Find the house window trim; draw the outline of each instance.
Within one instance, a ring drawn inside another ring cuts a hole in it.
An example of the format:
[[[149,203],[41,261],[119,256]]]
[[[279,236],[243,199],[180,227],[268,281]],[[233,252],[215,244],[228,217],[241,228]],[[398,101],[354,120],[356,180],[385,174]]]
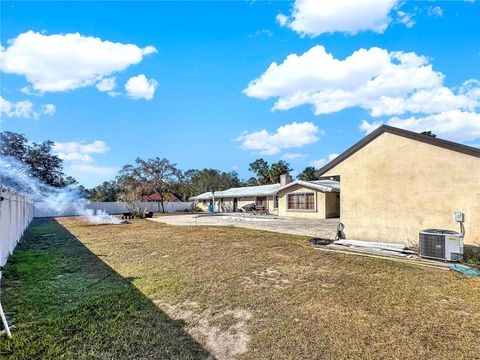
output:
[[[279,200],[280,196],[278,194],[274,194],[273,197],[273,209],[278,210],[279,206]],[[288,208],[288,203],[287,206]]]
[[[317,191],[309,191],[307,192],[303,191],[301,192],[290,192],[286,194],[286,211],[289,212],[299,212],[310,213],[317,212]],[[288,199],[289,195],[305,195],[308,194],[313,194],[314,198],[314,209],[289,209],[288,204]]]

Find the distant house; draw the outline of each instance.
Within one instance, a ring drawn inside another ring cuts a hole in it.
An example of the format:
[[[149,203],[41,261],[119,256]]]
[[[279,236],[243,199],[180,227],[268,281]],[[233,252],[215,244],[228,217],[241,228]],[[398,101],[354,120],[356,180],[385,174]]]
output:
[[[213,194],[209,192],[201,194],[190,199],[192,201],[196,201],[199,207],[206,210],[209,204],[213,204],[215,211],[229,212],[233,212],[237,211],[244,206],[252,203],[259,207],[264,207],[269,213],[283,216],[317,218],[321,219],[338,217],[340,214],[339,204],[340,182],[331,180],[303,181],[299,180],[293,181],[289,175],[282,175],[280,183],[267,185],[233,188],[222,191],[218,191]]]
[[[319,170],[317,176],[339,178],[341,183],[340,204],[340,217],[345,226],[346,237],[350,239],[395,242],[401,243],[418,241],[418,234],[421,229],[435,228],[459,230],[459,226],[454,219],[454,211],[462,211],[465,215],[465,243],[480,243],[480,149],[388,126],[381,126]]]
[[[150,195],[146,195],[142,196],[142,201],[145,202],[159,202],[161,201],[160,194],[156,193],[154,193]],[[165,194],[164,197],[163,201],[166,202],[180,202],[180,201],[175,195],[171,194]]]

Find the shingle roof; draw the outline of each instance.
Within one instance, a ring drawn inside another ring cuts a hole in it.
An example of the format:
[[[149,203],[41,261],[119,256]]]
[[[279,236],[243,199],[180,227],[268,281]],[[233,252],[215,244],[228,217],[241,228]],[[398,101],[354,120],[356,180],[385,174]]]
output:
[[[309,182],[305,181],[299,181],[297,180],[282,187],[280,183],[265,185],[233,188],[222,191],[215,191],[215,198],[228,197],[226,198],[237,197],[261,196],[272,195],[278,192],[279,190],[284,189],[297,184],[312,187],[322,191],[339,191],[340,187],[340,183],[332,180],[318,180]],[[212,198],[212,192],[206,192],[190,199],[191,200],[208,200]]]

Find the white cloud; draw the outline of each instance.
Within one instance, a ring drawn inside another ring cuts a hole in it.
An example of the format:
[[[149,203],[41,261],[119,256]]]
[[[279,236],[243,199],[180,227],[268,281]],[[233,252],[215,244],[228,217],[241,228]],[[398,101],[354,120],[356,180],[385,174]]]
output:
[[[110,150],[106,143],[100,140],[97,140],[90,143],[72,142],[55,142],[53,149],[54,153],[58,155],[61,159],[65,161],[67,167],[67,171],[74,177],[86,182],[90,182],[91,180],[90,176],[112,177],[119,170],[114,167],[104,167],[96,165],[96,161],[91,154],[104,154]]]
[[[413,116],[405,119],[394,117],[385,122],[389,125],[417,132],[428,131],[430,130],[441,138],[462,142],[475,140],[480,138],[480,114],[473,112],[465,112],[458,110],[452,110],[424,117],[417,117]],[[382,124],[378,122],[370,123],[363,121],[359,128],[367,133],[371,132],[376,128]]]
[[[288,20],[288,16],[287,16],[283,14],[278,14],[276,17],[276,19],[280,26],[285,26],[287,24]]]
[[[45,104],[40,106],[41,109],[35,110],[33,103],[27,100],[21,101],[14,103],[7,100],[0,96],[0,114],[10,118],[14,117],[19,118],[33,119],[36,120],[43,115],[48,115],[50,116],[54,114],[56,110],[55,106],[52,104]]]
[[[272,110],[285,110],[307,104],[313,104],[315,114],[326,114],[354,107],[360,107],[369,111],[372,116],[399,115],[409,112],[416,113],[433,113],[455,109],[459,109],[471,111],[479,105],[480,97],[480,86],[477,80],[469,80],[455,92],[443,85],[444,74],[433,70],[428,58],[412,52],[389,52],[383,48],[359,49],[343,60],[337,59],[322,46],[318,45],[301,55],[291,54],[280,64],[273,62],[259,78],[250,82],[244,93],[248,96],[262,99],[277,98]]]
[[[300,153],[292,153],[288,152],[283,155],[282,154],[282,159],[285,160],[289,161],[293,161],[304,158],[308,155]]]
[[[361,124],[360,124],[359,128],[367,134],[369,134],[379,127],[384,123],[380,121],[375,122],[371,122],[371,123],[366,120],[362,120]]]
[[[342,32],[354,35],[362,31],[372,31],[378,33],[383,33],[391,22],[390,11],[395,8],[399,1],[395,0],[339,0],[331,1],[309,0],[296,0],[294,6],[291,16],[288,17],[282,14],[277,15],[276,19],[281,26],[287,26],[303,36],[307,35],[314,37],[326,33]]]
[[[42,105],[42,108],[41,113],[47,115],[53,115],[56,111],[56,107],[52,104],[44,104],[46,105]]]
[[[70,154],[74,153],[85,154],[101,153],[102,154],[107,152],[110,150],[106,143],[100,140],[96,140],[91,143],[87,144],[82,143],[78,142],[56,142],[53,147],[53,150],[57,153],[66,153]]]
[[[116,84],[116,78],[114,77],[106,77],[96,84],[96,86],[99,91],[106,92],[110,92],[115,88]]]
[[[130,78],[125,85],[125,89],[128,96],[134,99],[139,99],[144,98],[142,99],[150,100],[153,98],[156,88],[158,84],[155,79],[147,79],[144,74],[140,74],[140,75]]]
[[[70,165],[71,171],[75,173],[93,175],[111,178],[111,177],[115,175],[118,169],[114,167],[102,167],[90,164],[82,163],[74,163]]]
[[[411,13],[408,13],[404,11],[398,10],[396,13],[397,17],[396,22],[402,24],[403,24],[408,28],[410,28],[414,26],[416,22],[415,21],[413,18],[414,18],[415,14]]]
[[[157,52],[154,47],[148,46],[143,49],[133,44],[124,44],[107,41],[94,37],[83,36],[78,33],[47,35],[31,31],[19,35],[13,39],[9,40],[9,47],[0,49],[0,70],[6,73],[23,75],[36,92],[60,92],[93,85],[104,78],[116,72],[124,70],[131,65],[141,62],[145,56]]]
[[[432,6],[428,8],[427,14],[430,16],[444,17],[443,16],[443,10],[440,6],[436,6],[434,7]]]
[[[331,161],[340,155],[336,153],[333,153],[328,156],[328,161]]]
[[[252,38],[258,37],[264,35],[268,37],[270,37],[274,34],[273,33],[271,30],[267,29],[261,29],[263,30],[258,30],[252,34],[247,35],[249,36],[247,37]]]
[[[323,158],[321,159],[315,160],[311,162],[310,161],[310,166],[312,166],[318,169],[319,168],[323,167],[325,165],[329,162],[336,158],[339,155],[335,153],[333,153],[328,156],[328,160]]]
[[[295,122],[279,127],[274,133],[270,133],[265,129],[250,133],[244,133],[235,140],[241,142],[242,149],[257,152],[263,155],[273,155],[279,153],[282,149],[293,148],[300,148],[306,145],[314,143],[318,141],[320,136],[324,134],[324,131],[319,129],[317,126],[310,122],[299,123]]]

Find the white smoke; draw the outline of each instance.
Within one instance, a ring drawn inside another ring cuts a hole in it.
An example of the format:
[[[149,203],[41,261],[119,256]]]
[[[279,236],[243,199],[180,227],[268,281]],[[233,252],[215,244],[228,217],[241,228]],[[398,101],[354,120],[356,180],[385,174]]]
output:
[[[77,187],[72,185],[61,188],[54,187],[44,184],[37,179],[29,175],[27,168],[15,158],[0,156],[0,180],[3,186],[9,188],[18,193],[27,197],[34,202],[36,207],[42,210],[48,211],[52,211],[58,214],[71,213],[82,216],[89,222],[93,224],[120,224],[122,221],[102,210],[93,210],[87,208],[89,201],[82,197],[81,193]]]

